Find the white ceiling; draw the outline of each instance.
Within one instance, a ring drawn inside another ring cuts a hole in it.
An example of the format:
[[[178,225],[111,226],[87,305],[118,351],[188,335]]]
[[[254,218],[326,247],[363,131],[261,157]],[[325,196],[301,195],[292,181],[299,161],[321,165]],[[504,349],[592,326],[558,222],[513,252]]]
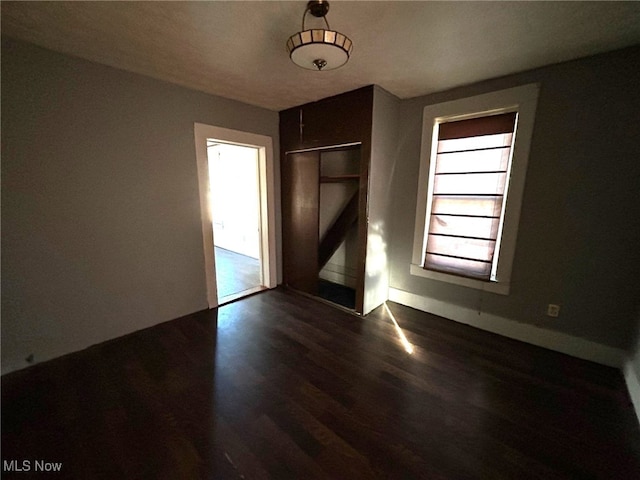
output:
[[[2,33],[55,50],[199,90],[274,110],[280,110],[371,84],[377,84],[400,98],[409,98],[549,64],[586,56],[640,43],[640,2],[412,2],[378,1],[356,2],[332,0],[327,18],[332,28],[348,35],[354,42],[352,58],[344,67],[333,71],[317,72],[300,69],[289,60],[285,46],[287,38],[300,29],[306,1],[112,2],[2,2]],[[307,15],[307,27],[324,24],[318,19]]]

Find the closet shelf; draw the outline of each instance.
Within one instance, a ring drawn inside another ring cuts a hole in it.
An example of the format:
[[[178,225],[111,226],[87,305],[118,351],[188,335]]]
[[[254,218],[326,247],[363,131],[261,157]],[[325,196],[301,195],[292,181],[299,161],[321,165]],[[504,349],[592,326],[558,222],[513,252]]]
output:
[[[347,175],[327,176],[320,176],[320,183],[331,183],[344,182],[355,181],[359,180],[360,176],[359,174],[351,174]]]

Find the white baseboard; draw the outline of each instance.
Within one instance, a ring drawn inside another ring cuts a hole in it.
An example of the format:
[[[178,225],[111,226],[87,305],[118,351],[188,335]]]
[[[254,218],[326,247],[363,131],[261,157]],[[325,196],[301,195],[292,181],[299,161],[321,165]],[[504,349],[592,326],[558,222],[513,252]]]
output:
[[[462,307],[390,287],[389,292],[390,300],[407,306],[510,338],[601,364],[618,368],[622,368],[625,364],[626,354],[624,350],[604,345],[567,334],[530,325],[488,313]]]
[[[640,422],[640,382],[636,373],[630,360],[628,360],[625,365],[623,371],[624,376],[628,391],[631,399],[639,422]]]

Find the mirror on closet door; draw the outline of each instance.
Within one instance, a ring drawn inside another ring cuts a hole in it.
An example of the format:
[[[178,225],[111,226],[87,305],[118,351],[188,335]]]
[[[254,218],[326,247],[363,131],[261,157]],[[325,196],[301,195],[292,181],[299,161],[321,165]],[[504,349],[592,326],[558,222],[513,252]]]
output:
[[[323,151],[320,154],[319,221],[318,256],[318,283],[317,296],[352,310],[356,309],[356,290],[358,283],[358,255],[360,244],[358,236],[359,212],[360,147],[347,149]]]

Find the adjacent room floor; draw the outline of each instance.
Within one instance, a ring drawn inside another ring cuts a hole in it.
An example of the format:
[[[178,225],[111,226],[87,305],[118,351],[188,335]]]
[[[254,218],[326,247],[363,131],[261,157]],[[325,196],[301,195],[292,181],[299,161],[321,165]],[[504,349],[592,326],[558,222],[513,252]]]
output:
[[[257,287],[261,286],[260,265],[260,260],[225,249],[215,246],[216,275],[218,294],[218,298],[226,297],[232,295]]]
[[[413,479],[632,479],[640,474],[640,429],[619,371],[492,334],[392,303],[388,304],[408,343],[404,343],[383,307],[363,318],[283,289],[275,289],[212,310],[184,317],[2,377],[2,460],[42,460],[62,463],[60,478],[93,479]]]

